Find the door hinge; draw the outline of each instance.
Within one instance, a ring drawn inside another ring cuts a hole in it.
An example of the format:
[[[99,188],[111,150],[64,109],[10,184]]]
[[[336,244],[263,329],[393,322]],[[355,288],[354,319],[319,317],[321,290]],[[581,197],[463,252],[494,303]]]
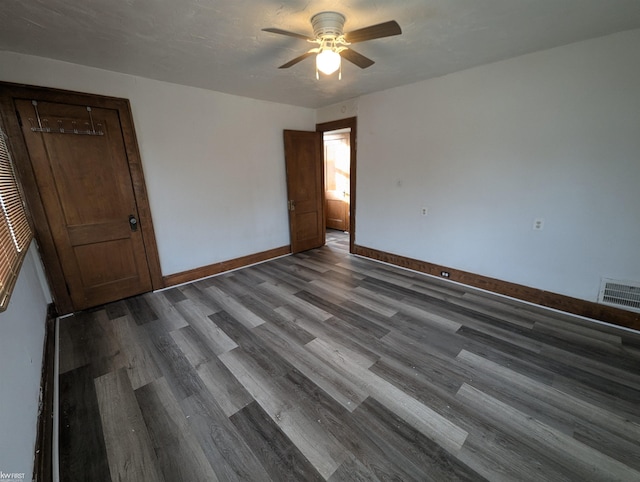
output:
[[[294,211],[295,209],[295,204],[294,200],[288,200],[288,210],[290,211]]]
[[[18,110],[16,110],[16,116],[20,127],[23,127],[23,125],[22,121],[21,116]]]

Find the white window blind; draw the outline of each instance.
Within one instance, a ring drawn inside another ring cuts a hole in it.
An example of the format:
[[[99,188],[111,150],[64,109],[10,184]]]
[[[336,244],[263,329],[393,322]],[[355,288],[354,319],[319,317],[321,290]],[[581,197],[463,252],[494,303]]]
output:
[[[0,128],[0,261],[0,311],[5,310],[14,286],[23,260],[32,238],[32,232],[27,217],[13,167],[4,132]]]

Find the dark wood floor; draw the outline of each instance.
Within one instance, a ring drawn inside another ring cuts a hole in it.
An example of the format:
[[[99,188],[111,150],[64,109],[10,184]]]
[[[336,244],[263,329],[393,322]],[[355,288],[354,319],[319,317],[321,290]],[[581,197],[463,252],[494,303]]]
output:
[[[640,336],[484,294],[418,274],[348,255],[348,238],[333,233],[325,247],[154,294],[143,295],[60,320],[60,433],[61,479],[67,481],[158,481],[469,480],[640,480]]]

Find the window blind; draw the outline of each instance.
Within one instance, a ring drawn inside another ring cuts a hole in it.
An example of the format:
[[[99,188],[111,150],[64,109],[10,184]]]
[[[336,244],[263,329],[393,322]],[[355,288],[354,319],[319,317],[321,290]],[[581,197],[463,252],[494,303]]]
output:
[[[8,148],[4,132],[0,128],[0,262],[0,311],[5,310],[14,286],[23,260],[32,238],[32,231],[27,217]]]

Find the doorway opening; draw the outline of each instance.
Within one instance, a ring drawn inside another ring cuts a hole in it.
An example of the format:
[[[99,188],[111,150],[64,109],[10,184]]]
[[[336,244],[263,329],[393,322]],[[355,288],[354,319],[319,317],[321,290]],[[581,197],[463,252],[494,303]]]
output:
[[[325,228],[349,232],[350,178],[350,129],[323,132],[323,138],[325,193]]]
[[[316,125],[316,132],[322,132],[324,176],[325,229],[335,229],[349,234],[349,251],[352,252],[355,241],[355,191],[356,149],[356,118],[354,117]]]

